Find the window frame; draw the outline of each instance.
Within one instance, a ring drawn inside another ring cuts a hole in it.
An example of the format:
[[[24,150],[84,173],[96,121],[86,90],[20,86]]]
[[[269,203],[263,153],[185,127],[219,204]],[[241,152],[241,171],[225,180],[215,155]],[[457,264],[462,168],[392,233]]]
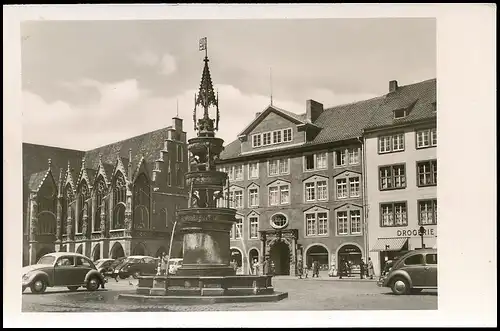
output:
[[[259,188],[258,186],[253,186],[253,185],[249,187],[248,186],[247,192],[248,190],[247,196],[248,194],[248,207],[259,207],[260,203],[260,199]],[[255,190],[257,191],[256,194],[257,197],[256,198],[257,204],[255,205],[252,204],[251,199],[252,194],[250,192],[251,190]]]
[[[437,127],[428,127],[430,128],[420,129],[416,129],[415,132],[415,148],[418,150],[437,147]],[[419,146],[418,143],[418,134],[422,132],[427,132],[428,136],[429,145],[423,146]],[[434,145],[433,140],[433,131],[435,132],[436,138],[436,142]]]
[[[329,179],[330,178],[318,175],[317,176],[313,176],[303,181],[302,185],[303,191],[303,202],[306,203],[324,202],[328,202],[329,200],[329,195],[330,191],[329,184]],[[319,199],[318,181],[319,182],[326,182],[326,198],[324,199]],[[307,200],[307,194],[306,185],[313,183],[314,183],[314,199],[312,200]]]
[[[267,176],[270,177],[276,177],[290,174],[290,158],[288,157],[283,157],[281,158],[272,158],[267,160]],[[270,171],[270,166],[271,162],[277,162],[277,173],[275,174],[271,174]],[[284,160],[286,160],[288,172],[281,172],[281,165]]]
[[[320,152],[316,152],[304,153],[302,158],[303,162],[303,172],[308,172],[321,171],[328,170],[329,166],[329,151],[322,151]],[[325,154],[326,156],[326,160],[325,167],[323,168],[318,168],[318,155],[320,155],[321,154]],[[307,157],[311,157],[312,155],[313,164],[313,168],[311,169],[307,169]]]
[[[267,146],[276,145],[292,142],[293,140],[293,129],[290,127],[286,127],[288,128],[267,131],[256,133],[251,135],[251,142],[252,148],[258,148]],[[287,132],[291,133],[289,135],[290,139],[285,141],[285,137],[288,137]],[[267,135],[269,138],[269,143],[265,143]],[[260,141],[256,144],[256,140]],[[279,138],[280,139],[274,139]]]
[[[260,165],[259,161],[255,161],[257,162],[249,162],[247,168],[247,176],[249,180],[254,179],[258,179],[259,177],[259,172],[260,168],[259,165]],[[251,169],[252,165],[256,165],[257,171],[257,175],[256,177],[252,177],[252,173]]]
[[[422,160],[416,161],[416,183],[417,187],[428,187],[437,186],[437,158],[435,159]],[[424,163],[428,163],[430,165],[430,169],[431,183],[429,184],[421,184],[420,182],[420,178],[419,165]]]
[[[402,162],[403,163],[399,163],[383,165],[378,166],[378,181],[379,191],[387,191],[405,189],[407,188],[407,182],[408,182],[407,178],[406,163]],[[399,166],[403,166],[404,172],[405,183],[404,186],[399,187],[395,187],[394,185],[396,176],[394,174],[394,168]],[[390,178],[391,178],[392,187],[388,188],[384,188],[382,187],[382,183],[381,170],[384,168],[390,168],[391,172]]]
[[[277,212],[272,215],[271,216],[269,219],[270,225],[273,229],[277,229],[278,230],[283,229],[288,226],[290,221],[288,216],[285,214],[281,212]],[[273,217],[280,215],[281,215],[285,217],[285,223],[281,226],[276,225],[273,221]]]
[[[304,211],[303,215],[304,221],[304,236],[305,238],[328,237],[330,236],[330,222],[329,209],[319,208],[319,210],[311,211]],[[318,215],[320,214],[326,214],[326,233],[324,234],[320,234],[319,231],[320,227],[319,224],[319,219]],[[307,215],[314,215],[315,225],[315,234],[308,234],[308,222]]]
[[[408,218],[409,217],[408,212],[408,204],[407,200],[401,200],[397,201],[391,201],[383,202],[379,203],[379,227],[384,228],[406,227],[407,227],[409,223]],[[395,205],[399,205],[397,204],[403,204],[405,205],[406,215],[406,224],[396,224],[395,211]],[[392,207],[393,225],[383,225],[383,213],[382,206],[387,205],[389,205],[390,203]]]
[[[420,226],[430,226],[437,225],[437,198],[433,198],[429,199],[421,199],[417,200],[417,201],[418,224]],[[430,202],[431,203],[432,211],[432,223],[423,224],[422,222],[420,208],[420,203]]]
[[[383,135],[377,137],[377,150],[378,154],[386,154],[393,153],[404,152],[406,148],[406,145],[405,132],[398,131],[391,134],[387,134]],[[384,138],[390,138],[390,150],[388,151],[381,151],[380,148],[380,140]],[[403,138],[403,147],[402,149],[394,150],[394,137],[397,136],[402,136]]]
[[[363,212],[363,208],[352,205],[351,204],[350,208],[340,208],[335,211],[335,232],[336,236],[342,237],[351,236],[363,236],[364,230],[363,217],[364,219]],[[347,233],[343,234],[344,233],[339,233],[339,224],[338,219],[339,221],[338,214],[345,212],[347,216]],[[354,211],[359,212],[360,232],[356,233],[352,232],[352,222],[351,213]]]
[[[280,184],[277,183],[270,185],[267,186],[268,193],[267,202],[268,207],[278,206],[285,205],[290,205],[291,203],[291,184],[288,182],[284,181],[280,181]],[[281,198],[281,187],[284,186],[288,186],[289,197],[289,201],[290,202],[281,204],[282,199]],[[278,203],[276,204],[271,204],[270,197],[271,197],[270,192],[271,187],[272,188],[276,188],[277,190],[277,199]]]
[[[350,199],[360,199],[362,196],[362,178],[361,174],[357,174],[343,177],[334,177],[334,188],[335,200],[342,201]],[[350,180],[353,178],[357,178],[359,182],[359,195],[357,196],[352,196],[351,193],[351,185]],[[344,197],[339,197],[338,194],[338,181],[340,180],[345,180],[346,184],[346,196]]]
[[[248,239],[252,240],[259,239],[259,232],[260,226],[259,221],[259,216],[257,215],[252,214],[247,217],[248,221],[249,230],[248,235]],[[256,236],[254,237],[252,237],[252,224],[256,224],[257,226]],[[252,223],[252,219],[256,219],[256,222]]]

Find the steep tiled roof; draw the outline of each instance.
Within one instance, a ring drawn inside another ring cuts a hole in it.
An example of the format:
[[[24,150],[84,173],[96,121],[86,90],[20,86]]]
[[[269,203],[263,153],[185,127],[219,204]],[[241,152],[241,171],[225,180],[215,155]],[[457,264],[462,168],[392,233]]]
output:
[[[115,164],[117,154],[121,157],[125,167],[128,167],[128,158],[129,149],[132,149],[132,161],[135,166],[139,161],[143,155],[147,163],[154,162],[159,156],[159,149],[167,138],[168,127],[167,127],[118,142],[97,148],[89,151],[85,153],[86,165],[93,169],[97,169],[99,161],[99,154],[101,154],[103,163]]]
[[[302,147],[340,141],[362,137],[364,129],[404,123],[409,123],[427,118],[435,117],[433,109],[436,98],[436,78],[418,83],[399,87],[396,91],[379,97],[343,105],[327,108],[320,114],[313,124],[321,129],[314,139],[302,145]],[[241,155],[241,142],[237,139],[226,145],[221,155],[222,160],[235,158]],[[402,119],[394,120],[392,111],[405,108],[410,110],[407,116]],[[306,122],[306,114],[295,114],[272,106],[281,112],[302,122]],[[280,151],[297,148],[298,147],[283,147]],[[246,130],[251,129],[250,124]]]
[[[245,128],[239,135],[244,135],[249,132],[264,118],[271,112],[274,112],[290,119],[295,122],[303,124],[306,123],[305,117],[306,118],[305,114],[297,114],[277,107],[273,105],[269,105],[264,111],[248,124]]]
[[[388,94],[383,98],[383,102],[375,110],[369,122],[366,126],[366,129],[371,129],[400,124],[406,124],[422,120],[428,118],[435,118],[434,105],[436,101],[436,79],[432,79],[414,84],[399,87],[396,91]],[[402,109],[409,108],[409,112],[404,118],[394,119],[394,110]]]

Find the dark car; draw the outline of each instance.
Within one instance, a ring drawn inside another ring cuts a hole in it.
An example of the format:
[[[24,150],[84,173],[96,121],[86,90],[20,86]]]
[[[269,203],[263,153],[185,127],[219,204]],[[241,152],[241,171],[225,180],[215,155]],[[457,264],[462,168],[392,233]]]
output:
[[[71,291],[76,291],[79,287],[83,287],[90,291],[95,291],[100,287],[104,288],[105,281],[102,275],[98,271],[92,261],[85,256],[77,253],[61,252],[57,253],[49,253],[40,258],[37,264],[28,266],[23,268],[22,283],[22,291],[24,292],[26,288],[30,288],[32,293],[40,294],[45,292],[47,287],[66,287]]]
[[[116,261],[113,259],[107,258],[105,259],[101,259],[94,262],[95,265],[97,270],[104,276],[108,276],[112,274],[114,268],[113,267],[113,263]]]
[[[120,264],[115,267],[113,273],[114,277],[118,276],[122,279],[125,279],[131,276],[135,278],[141,275],[155,275],[157,271],[157,261],[154,257],[148,256],[129,256],[123,260]]]
[[[418,293],[425,289],[437,289],[437,249],[419,249],[410,251],[388,266],[387,272],[381,276],[377,284],[381,287],[390,287],[393,293],[398,295],[414,293]]]

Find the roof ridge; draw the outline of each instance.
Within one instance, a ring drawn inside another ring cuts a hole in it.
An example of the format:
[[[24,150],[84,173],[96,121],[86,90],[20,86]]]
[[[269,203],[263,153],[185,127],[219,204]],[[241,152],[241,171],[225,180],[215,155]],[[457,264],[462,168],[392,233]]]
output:
[[[83,151],[86,153],[90,153],[102,148],[103,148],[119,143],[131,140],[135,138],[136,138],[154,133],[162,131],[167,130],[172,127],[171,125],[165,127],[147,132],[134,136],[124,139],[120,140],[104,145],[98,146],[89,150]]]

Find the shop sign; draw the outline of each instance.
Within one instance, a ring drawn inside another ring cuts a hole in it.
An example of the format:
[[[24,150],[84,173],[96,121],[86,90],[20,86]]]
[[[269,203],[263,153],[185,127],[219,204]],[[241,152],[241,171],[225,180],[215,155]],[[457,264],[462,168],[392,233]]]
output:
[[[419,229],[400,229],[402,230],[397,230],[397,236],[400,237],[415,237],[420,236],[419,231]],[[435,236],[436,234],[435,229],[433,228],[426,228],[424,231],[424,236]]]

